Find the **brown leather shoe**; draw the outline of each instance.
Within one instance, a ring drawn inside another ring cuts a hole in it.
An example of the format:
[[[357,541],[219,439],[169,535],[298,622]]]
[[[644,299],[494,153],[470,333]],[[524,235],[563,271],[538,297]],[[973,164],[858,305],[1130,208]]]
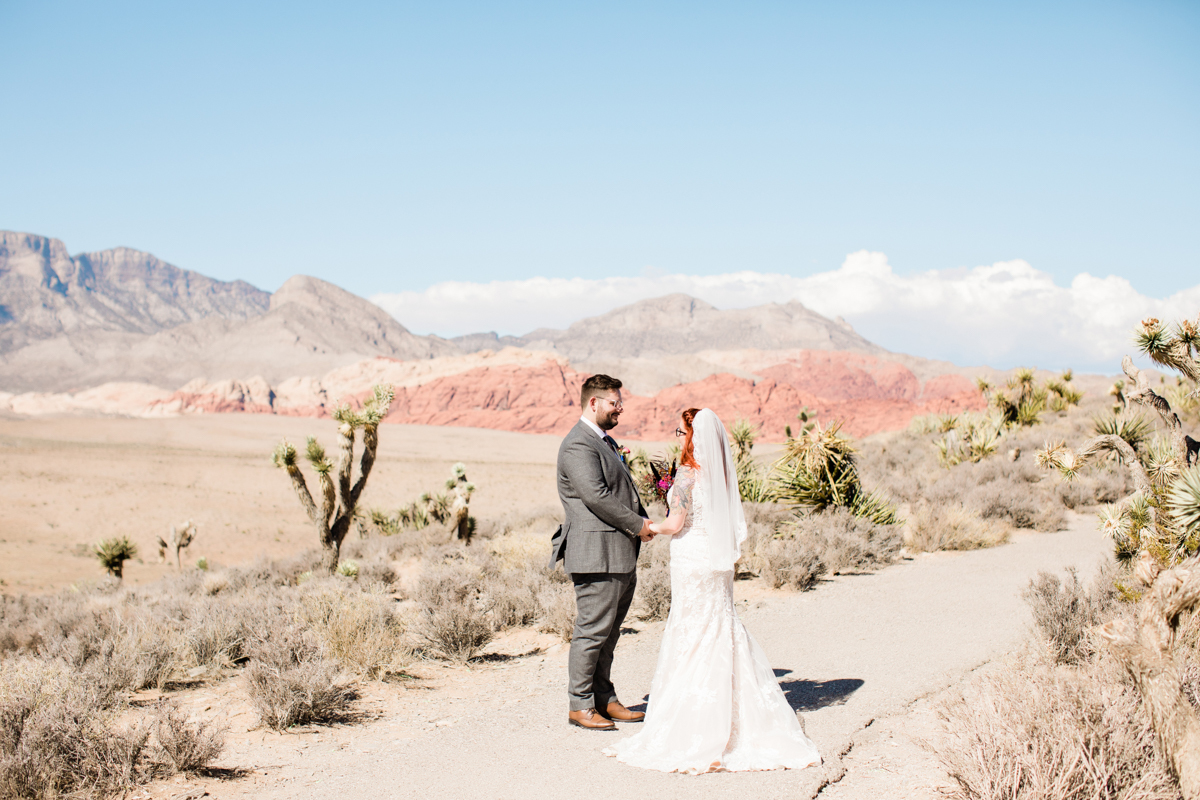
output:
[[[587,710],[573,711],[569,711],[569,724],[591,730],[617,730],[616,726],[610,721],[601,716],[595,709],[585,709]]]
[[[645,716],[645,712],[632,711],[623,706],[619,701],[612,701],[603,712],[599,712],[601,716],[608,720],[626,722],[639,722],[643,720]]]

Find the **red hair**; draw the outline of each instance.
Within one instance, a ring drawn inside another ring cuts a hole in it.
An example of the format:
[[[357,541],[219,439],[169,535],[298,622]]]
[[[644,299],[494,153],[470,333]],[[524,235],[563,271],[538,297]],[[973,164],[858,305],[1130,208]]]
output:
[[[680,464],[690,467],[694,469],[699,469],[699,466],[695,459],[693,444],[693,429],[692,422],[701,409],[693,408],[689,408],[682,413],[681,417],[684,425],[685,435],[685,441],[682,448],[680,459]]]

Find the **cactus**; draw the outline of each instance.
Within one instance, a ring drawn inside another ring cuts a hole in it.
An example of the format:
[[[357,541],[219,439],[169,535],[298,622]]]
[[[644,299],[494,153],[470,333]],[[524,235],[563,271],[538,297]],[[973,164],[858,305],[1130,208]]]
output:
[[[1134,402],[1156,412],[1166,427],[1167,439],[1157,437],[1147,444],[1148,427],[1139,429],[1130,421],[1096,426],[1099,434],[1076,453],[1057,443],[1038,452],[1039,465],[1056,469],[1069,481],[1095,456],[1106,449],[1115,452],[1131,474],[1136,490],[1128,497],[1100,511],[1101,528],[1114,539],[1118,558],[1126,561],[1145,553],[1161,567],[1172,566],[1200,549],[1200,479],[1189,468],[1196,464],[1200,444],[1185,432],[1179,417],[1166,398],[1155,392],[1146,373],[1138,369],[1127,354],[1121,362],[1127,380],[1113,387],[1125,406]],[[1193,384],[1200,375],[1200,363],[1197,359],[1200,321],[1180,323],[1173,332],[1166,330],[1157,318],[1144,320],[1135,334],[1136,345],[1155,362],[1179,371]],[[1200,397],[1200,388],[1181,394],[1184,401]]]
[[[123,568],[124,562],[137,557],[137,547],[125,535],[104,540],[94,545],[93,552],[108,573],[119,580],[123,578]]]
[[[358,411],[345,404],[335,409],[333,417],[339,424],[340,451],[336,466],[328,458],[323,447],[312,436],[307,439],[305,456],[317,474],[321,492],[321,504],[318,508],[311,494],[299,466],[296,448],[285,440],[274,450],[273,463],[287,471],[301,504],[317,530],[319,540],[325,552],[321,567],[326,574],[333,574],[339,563],[340,547],[352,524],[357,504],[375,461],[378,444],[378,426],[386,415],[394,396],[392,386],[376,385],[371,396]],[[356,433],[361,430],[362,451],[359,460],[357,481],[352,479]]]
[[[181,551],[189,546],[195,538],[198,529],[190,519],[178,526],[174,525],[170,527],[170,540],[165,540],[160,536],[157,541],[160,561],[165,561],[168,550],[173,550],[176,557],[177,569],[181,569]]]

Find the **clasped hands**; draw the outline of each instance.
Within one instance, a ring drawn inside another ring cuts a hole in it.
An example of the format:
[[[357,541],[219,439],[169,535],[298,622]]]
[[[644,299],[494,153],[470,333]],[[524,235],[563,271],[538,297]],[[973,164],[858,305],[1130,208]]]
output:
[[[639,535],[642,542],[648,542],[652,540],[654,536],[659,534],[662,532],[658,528],[660,524],[651,522],[649,519],[644,519],[643,525]]]

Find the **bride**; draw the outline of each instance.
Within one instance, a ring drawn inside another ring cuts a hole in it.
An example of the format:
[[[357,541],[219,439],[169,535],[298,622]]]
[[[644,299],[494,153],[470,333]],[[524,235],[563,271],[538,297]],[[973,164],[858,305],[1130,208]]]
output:
[[[669,515],[664,522],[650,525],[652,532],[673,537],[670,543],[671,607],[663,637],[643,729],[604,752],[630,765],[669,772],[694,773],[802,768],[819,764],[821,759],[785,698],[764,652],[737,617],[732,594],[734,567],[747,532],[725,426],[711,409],[690,409],[682,414],[684,443],[678,473],[668,497]]]

